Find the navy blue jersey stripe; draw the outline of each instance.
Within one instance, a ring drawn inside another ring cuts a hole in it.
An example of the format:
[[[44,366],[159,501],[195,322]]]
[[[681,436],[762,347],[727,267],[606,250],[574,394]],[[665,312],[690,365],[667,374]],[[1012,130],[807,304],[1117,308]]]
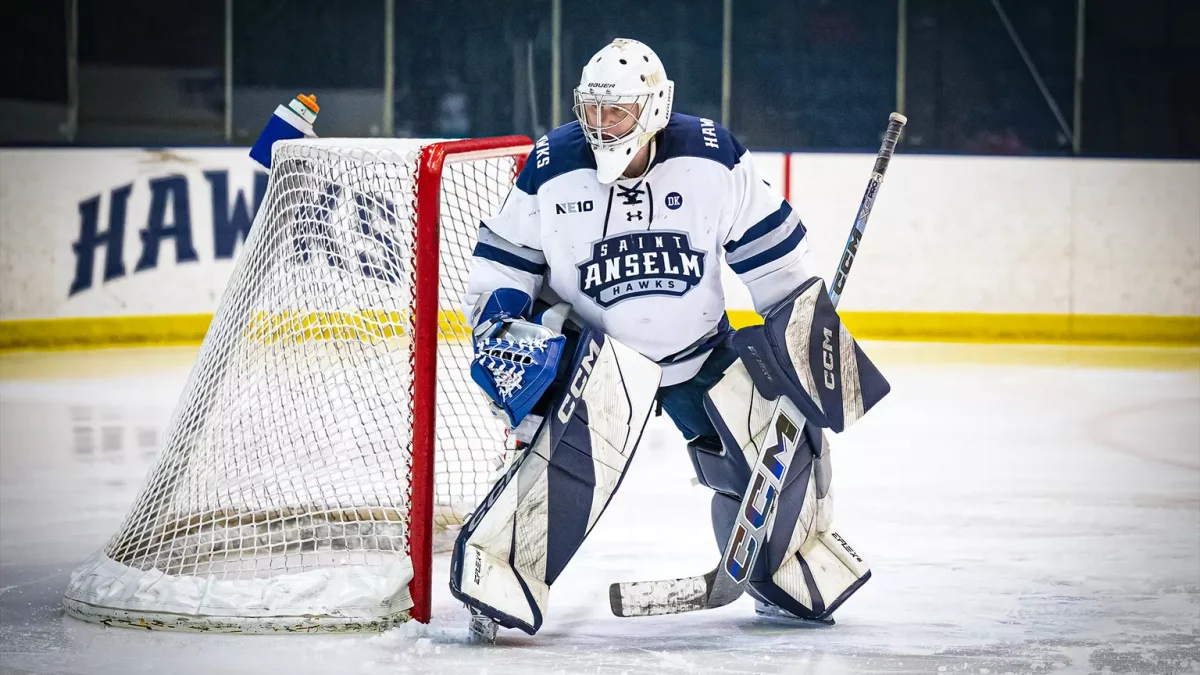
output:
[[[502,248],[506,245],[520,251],[515,255],[520,255],[526,257],[519,252],[527,252],[535,257],[535,263],[537,258],[544,258],[544,252],[538,249],[519,245],[508,241],[508,240],[492,231],[482,220],[479,227],[479,235],[477,241],[486,243],[493,246],[492,242],[498,241],[501,245],[496,248]]]
[[[499,248],[480,242],[478,242],[473,252],[473,256],[493,261],[512,268],[535,275],[544,275],[546,265],[529,260]]]
[[[785,240],[765,251],[745,260],[730,264],[731,269],[738,274],[744,274],[774,261],[793,251],[807,233],[802,223],[797,221],[795,229]]]
[[[724,247],[727,253],[731,253],[763,237],[783,224],[793,211],[788,201],[782,201],[780,208],[764,218],[747,230],[743,237],[736,241],[726,243]]]

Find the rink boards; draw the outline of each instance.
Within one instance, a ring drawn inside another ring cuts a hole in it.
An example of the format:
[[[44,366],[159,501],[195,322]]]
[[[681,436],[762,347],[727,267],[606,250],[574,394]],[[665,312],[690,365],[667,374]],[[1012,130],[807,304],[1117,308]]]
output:
[[[929,340],[1111,342],[1200,345],[1200,162],[946,156],[898,154],[874,211],[843,300],[847,323],[860,337]],[[0,149],[0,288],[0,348],[76,345],[194,343],[201,339],[231,272],[268,181],[241,149]],[[805,223],[817,271],[831,277],[871,168],[868,154],[756,153],[753,157],[766,179],[786,193]],[[757,322],[747,291],[726,267],[726,291],[734,325]]]

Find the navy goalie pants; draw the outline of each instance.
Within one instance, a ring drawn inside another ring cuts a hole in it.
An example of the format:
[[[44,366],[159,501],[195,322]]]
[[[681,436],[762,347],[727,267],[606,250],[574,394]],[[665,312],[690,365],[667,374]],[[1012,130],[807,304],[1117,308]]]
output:
[[[718,435],[704,408],[703,399],[708,390],[719,381],[725,370],[738,358],[732,344],[734,330],[730,329],[723,338],[711,351],[707,359],[697,374],[690,379],[680,383],[660,388],[659,399],[664,410],[688,442],[699,437],[711,438],[719,443]]]

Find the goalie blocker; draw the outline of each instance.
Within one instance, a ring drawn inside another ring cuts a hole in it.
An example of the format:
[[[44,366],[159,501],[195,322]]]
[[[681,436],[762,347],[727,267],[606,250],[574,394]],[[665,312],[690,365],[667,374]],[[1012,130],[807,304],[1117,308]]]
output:
[[[523,422],[540,419],[540,425],[530,445],[515,460],[464,525],[456,541],[451,564],[451,591],[455,597],[506,628],[518,628],[532,635],[541,627],[547,606],[549,589],[596,523],[616,491],[637,446],[655,400],[661,376],[660,366],[595,329],[566,327],[566,353],[575,353],[568,366],[561,369],[543,398]]]

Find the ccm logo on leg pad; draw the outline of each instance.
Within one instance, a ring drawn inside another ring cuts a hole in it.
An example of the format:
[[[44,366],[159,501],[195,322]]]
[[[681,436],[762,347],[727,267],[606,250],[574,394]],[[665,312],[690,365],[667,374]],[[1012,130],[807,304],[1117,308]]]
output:
[[[823,330],[822,357],[822,363],[824,370],[824,383],[827,389],[833,391],[836,386],[836,381],[833,370],[834,366],[833,349],[831,340],[833,333],[830,328],[826,327]]]
[[[582,394],[600,351],[600,345],[594,340],[589,340],[586,353],[581,360],[580,365],[572,376],[569,389],[564,395],[563,400],[558,409],[557,414],[559,421],[565,424],[569,421],[576,407],[577,400]]]
[[[782,410],[777,410],[774,422],[775,444],[765,449],[754,467],[752,480],[749,491],[743,499],[742,510],[737,517],[731,539],[725,552],[724,569],[733,581],[740,584],[747,578],[752,569],[760,547],[765,538],[767,522],[773,511],[773,506],[788,468],[792,462],[800,439],[801,426],[792,421]]]

